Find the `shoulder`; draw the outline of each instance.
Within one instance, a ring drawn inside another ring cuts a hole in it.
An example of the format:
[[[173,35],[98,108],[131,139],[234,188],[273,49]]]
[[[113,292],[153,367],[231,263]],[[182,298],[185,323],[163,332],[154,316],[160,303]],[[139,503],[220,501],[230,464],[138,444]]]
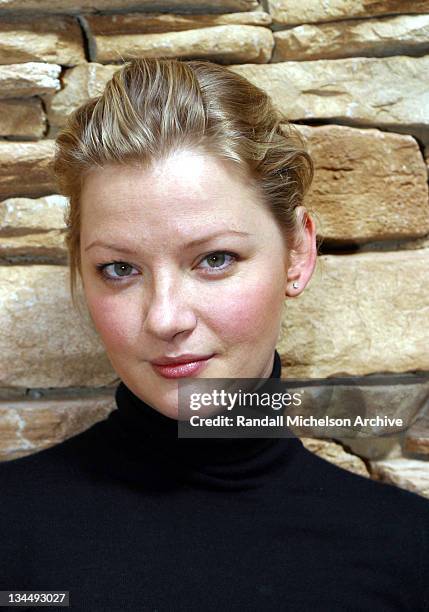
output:
[[[384,482],[351,472],[319,456],[305,448],[301,442],[300,455],[300,475],[310,488],[322,497],[340,502],[348,502],[365,514],[370,515],[373,511],[378,517],[382,511],[387,519],[396,517],[410,527],[410,517],[413,516],[422,521],[429,531],[429,499],[412,492]]]
[[[86,430],[59,443],[30,454],[13,459],[0,462],[0,485],[5,493],[13,490],[15,495],[21,491],[24,496],[29,494],[43,483],[62,483],[67,479],[69,483],[74,479],[81,478],[89,461],[96,456],[97,451],[103,442],[104,420],[96,423]]]
[[[419,593],[423,593],[421,600],[429,607],[429,499],[407,490],[348,471],[326,460],[311,452],[302,445],[299,464],[300,469],[299,480],[303,483],[302,487],[303,495],[309,495],[309,503],[318,505],[314,510],[327,526],[340,526],[341,532],[352,541],[359,541],[361,546],[366,542],[370,551],[380,547],[389,557],[391,563],[400,565],[405,575],[410,568],[414,568],[417,588]]]
[[[2,494],[0,518],[0,539],[2,543],[2,553],[3,569],[0,573],[0,587],[4,589],[13,584],[22,585],[23,575],[28,580],[34,570],[34,559],[41,559],[50,545],[52,551],[55,547],[62,547],[68,540],[70,533],[79,533],[86,520],[95,525],[93,516],[96,511],[97,492],[104,486],[104,481],[92,467],[101,448],[103,420],[86,430],[55,445],[31,454],[10,460],[0,462],[0,487]],[[41,560],[39,568],[43,569],[43,564]]]

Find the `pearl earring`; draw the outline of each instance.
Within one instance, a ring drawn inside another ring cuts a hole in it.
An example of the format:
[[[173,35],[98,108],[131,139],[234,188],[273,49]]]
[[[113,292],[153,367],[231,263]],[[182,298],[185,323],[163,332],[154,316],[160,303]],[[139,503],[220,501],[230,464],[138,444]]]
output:
[[[299,287],[299,283],[296,281],[294,281],[292,285],[294,289],[297,289]]]

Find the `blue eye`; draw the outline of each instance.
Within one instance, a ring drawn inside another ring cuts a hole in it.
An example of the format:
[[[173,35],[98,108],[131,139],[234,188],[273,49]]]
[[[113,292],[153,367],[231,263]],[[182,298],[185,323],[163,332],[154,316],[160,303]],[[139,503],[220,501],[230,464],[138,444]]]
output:
[[[209,270],[213,270],[216,274],[216,271],[223,271],[227,269],[236,261],[237,257],[235,254],[229,252],[217,251],[210,254],[204,257],[203,261],[207,261],[209,264],[209,266],[202,269]],[[228,257],[233,261],[224,265],[225,261]],[[213,272],[209,272],[210,274]]]
[[[117,282],[121,278],[128,278],[136,275],[125,274],[121,273],[133,268],[134,267],[126,262],[118,261],[114,261],[106,264],[100,264],[96,266],[99,273],[106,279],[110,281]],[[116,275],[117,276],[112,276],[106,273],[106,269],[112,265]]]

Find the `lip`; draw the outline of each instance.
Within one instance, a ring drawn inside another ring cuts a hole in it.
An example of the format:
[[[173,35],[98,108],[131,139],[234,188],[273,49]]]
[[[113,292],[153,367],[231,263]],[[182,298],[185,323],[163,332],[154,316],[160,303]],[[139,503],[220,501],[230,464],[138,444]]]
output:
[[[206,360],[214,355],[212,354],[203,355],[199,355],[187,353],[174,358],[168,358],[168,357],[157,360],[152,361],[152,364],[157,365],[165,366],[166,365],[179,365],[202,360]]]
[[[204,368],[213,356],[211,355],[201,359],[194,358],[188,361],[177,362],[175,363],[162,364],[151,362],[152,367],[157,373],[166,378],[177,378],[194,376],[203,370]]]

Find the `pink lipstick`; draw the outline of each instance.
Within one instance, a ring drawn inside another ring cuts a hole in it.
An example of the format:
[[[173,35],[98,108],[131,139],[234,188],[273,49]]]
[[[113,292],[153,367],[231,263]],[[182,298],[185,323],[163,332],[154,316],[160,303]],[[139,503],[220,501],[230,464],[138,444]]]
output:
[[[162,365],[151,362],[153,368],[157,373],[166,378],[177,378],[194,376],[202,371],[213,355],[203,359],[180,363],[173,363]]]

